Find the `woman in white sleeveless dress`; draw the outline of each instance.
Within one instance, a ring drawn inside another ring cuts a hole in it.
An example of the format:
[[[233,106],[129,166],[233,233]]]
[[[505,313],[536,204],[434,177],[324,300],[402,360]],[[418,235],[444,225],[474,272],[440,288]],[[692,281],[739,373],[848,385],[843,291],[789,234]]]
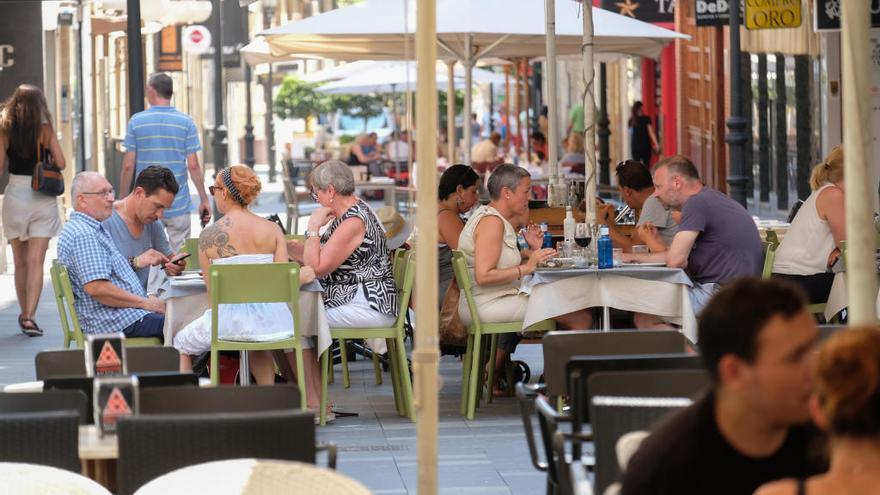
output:
[[[217,177],[215,184],[209,188],[219,211],[225,216],[204,230],[199,237],[199,261],[205,272],[210,264],[257,264],[288,261],[285,238],[277,225],[250,212],[248,206],[255,200],[261,189],[260,181],[250,168],[238,165],[224,169]],[[219,308],[219,336],[228,339],[251,341],[275,340],[292,336],[292,317],[286,303],[249,303],[224,305]],[[192,371],[191,356],[211,350],[211,312],[209,308],[202,316],[192,322],[175,335],[173,345],[181,352],[181,371]],[[274,367],[269,351],[250,351],[250,370],[258,384],[274,384]],[[300,269],[300,283],[304,284],[314,280],[314,271],[307,266]],[[309,339],[304,339],[305,344],[311,346]]]
[[[774,277],[784,279],[801,287],[806,293],[811,304],[821,304],[827,301],[834,277],[830,269],[840,256],[840,242],[846,239],[846,229],[844,207],[845,189],[843,167],[843,151],[841,146],[836,146],[823,162],[815,166],[811,174],[810,184],[813,191],[799,209],[777,250],[772,272]]]

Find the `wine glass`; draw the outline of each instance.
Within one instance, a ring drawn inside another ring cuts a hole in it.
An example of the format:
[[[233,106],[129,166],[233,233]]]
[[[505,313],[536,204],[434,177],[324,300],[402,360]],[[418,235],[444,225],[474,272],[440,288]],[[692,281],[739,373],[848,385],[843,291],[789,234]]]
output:
[[[583,248],[588,247],[590,243],[592,238],[590,229],[588,223],[577,223],[575,227],[575,232],[574,239],[577,245]]]

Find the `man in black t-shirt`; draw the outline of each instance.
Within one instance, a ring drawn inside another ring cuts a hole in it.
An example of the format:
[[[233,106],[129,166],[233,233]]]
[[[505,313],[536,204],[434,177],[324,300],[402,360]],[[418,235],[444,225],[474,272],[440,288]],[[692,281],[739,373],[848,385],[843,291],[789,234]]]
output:
[[[711,391],[691,406],[665,421],[645,440],[629,462],[623,481],[622,495],[708,494],[717,495],[747,495],[766,482],[786,477],[803,478],[823,471],[825,467],[821,457],[821,440],[818,433],[809,423],[808,402],[812,386],[812,363],[817,330],[813,317],[807,312],[803,295],[793,287],[779,282],[743,279],[725,287],[709,302],[699,320],[699,346],[714,384]]]

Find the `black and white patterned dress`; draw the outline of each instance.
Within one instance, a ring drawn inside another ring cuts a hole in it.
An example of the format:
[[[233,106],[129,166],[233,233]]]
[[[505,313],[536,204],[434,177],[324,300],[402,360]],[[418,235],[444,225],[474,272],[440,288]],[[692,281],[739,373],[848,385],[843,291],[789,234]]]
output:
[[[398,311],[398,298],[394,282],[391,261],[386,244],[386,239],[383,229],[372,211],[363,200],[359,200],[340,217],[334,220],[321,238],[321,244],[324,245],[342,222],[351,217],[360,218],[366,228],[363,241],[345,261],[335,270],[320,280],[324,290],[323,294],[325,306],[329,309],[341,307],[351,302],[360,286],[368,302],[371,309],[387,315],[396,316]]]

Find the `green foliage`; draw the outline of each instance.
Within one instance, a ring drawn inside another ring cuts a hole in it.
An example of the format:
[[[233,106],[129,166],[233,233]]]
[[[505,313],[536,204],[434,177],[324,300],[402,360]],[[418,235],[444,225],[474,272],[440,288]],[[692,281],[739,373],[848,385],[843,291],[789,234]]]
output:
[[[439,115],[440,125],[441,129],[446,129],[447,123],[447,95],[445,91],[438,91],[438,101],[439,107],[438,111]],[[464,92],[460,90],[455,90],[455,110],[456,116],[462,112],[464,105]]]
[[[328,110],[327,98],[315,90],[319,84],[299,80],[294,76],[286,76],[274,101],[274,111],[276,116],[280,118],[305,118],[308,126],[308,118]]]
[[[365,129],[369,118],[376,116],[381,115],[384,107],[384,98],[380,96],[368,94],[356,94],[354,95],[332,95],[327,99],[329,100],[328,107],[331,112],[335,112],[338,110],[347,115],[354,117],[363,119]]]

